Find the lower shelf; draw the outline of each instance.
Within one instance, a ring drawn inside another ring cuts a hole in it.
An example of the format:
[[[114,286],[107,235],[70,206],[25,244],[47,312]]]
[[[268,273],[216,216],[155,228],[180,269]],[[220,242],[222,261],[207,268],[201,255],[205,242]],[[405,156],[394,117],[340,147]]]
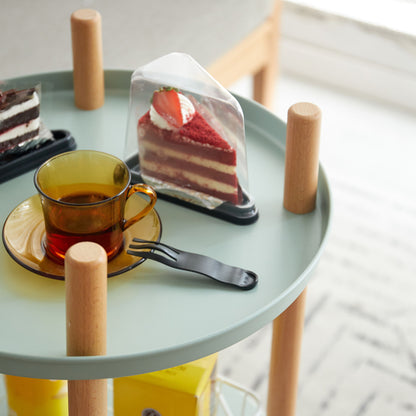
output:
[[[261,407],[260,400],[254,393],[226,378],[219,376],[216,380],[215,398],[211,416],[263,416],[265,415]],[[4,382],[4,378],[0,374],[0,416],[9,416],[7,402],[7,397]],[[108,416],[113,416],[112,399],[112,383],[109,379],[109,399]]]

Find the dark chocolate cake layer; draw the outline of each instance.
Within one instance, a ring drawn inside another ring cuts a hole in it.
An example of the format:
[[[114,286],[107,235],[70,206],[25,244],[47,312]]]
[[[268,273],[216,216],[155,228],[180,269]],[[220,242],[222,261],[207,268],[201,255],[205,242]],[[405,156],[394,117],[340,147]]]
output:
[[[39,114],[40,110],[39,99],[35,87],[23,90],[10,90],[3,92],[0,91],[0,152],[3,152],[19,145],[38,138],[40,121]]]

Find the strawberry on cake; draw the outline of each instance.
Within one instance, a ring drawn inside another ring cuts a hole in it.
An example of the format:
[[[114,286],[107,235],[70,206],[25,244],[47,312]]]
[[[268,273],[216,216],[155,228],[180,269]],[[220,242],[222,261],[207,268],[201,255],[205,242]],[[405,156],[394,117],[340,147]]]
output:
[[[154,92],[150,108],[138,121],[139,158],[142,177],[149,184],[162,183],[171,188],[200,199],[209,198],[217,199],[219,203],[228,202],[237,205],[241,203],[242,196],[236,173],[237,158],[235,149],[212,127],[195,107],[190,99],[174,88],[164,87]]]

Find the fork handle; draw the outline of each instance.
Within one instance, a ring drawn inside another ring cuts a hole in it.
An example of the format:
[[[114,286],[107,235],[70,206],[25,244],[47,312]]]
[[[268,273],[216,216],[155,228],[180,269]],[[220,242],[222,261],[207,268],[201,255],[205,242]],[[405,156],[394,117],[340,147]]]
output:
[[[172,268],[201,274],[225,284],[232,285],[244,290],[249,290],[255,287],[258,282],[258,276],[254,272],[247,270],[227,265],[207,256],[187,252],[176,249],[166,245],[155,243],[151,246],[146,243],[142,245],[131,244],[130,247],[131,248],[140,250],[127,250],[128,254],[156,261]],[[141,250],[151,248],[166,254],[162,247],[169,247],[169,249],[174,250],[176,255],[175,258],[162,255],[154,251],[143,251]]]
[[[258,276],[254,272],[225,264],[208,256],[192,253],[184,252],[180,252],[178,256],[178,260],[177,262],[181,264],[181,269],[196,272],[204,275],[220,282],[238,287],[242,289],[247,290],[254,288],[258,282]]]

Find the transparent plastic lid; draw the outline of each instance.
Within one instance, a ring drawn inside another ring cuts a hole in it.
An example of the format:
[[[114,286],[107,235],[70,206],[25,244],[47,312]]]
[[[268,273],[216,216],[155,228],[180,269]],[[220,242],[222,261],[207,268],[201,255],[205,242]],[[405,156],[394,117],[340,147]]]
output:
[[[131,79],[129,113],[125,149],[125,159],[131,170],[134,180],[147,183],[153,186],[161,197],[239,223],[253,222],[257,217],[257,211],[248,190],[248,181],[244,123],[244,116],[238,101],[203,69],[191,56],[180,53],[171,53],[155,60],[137,69],[133,74]]]

